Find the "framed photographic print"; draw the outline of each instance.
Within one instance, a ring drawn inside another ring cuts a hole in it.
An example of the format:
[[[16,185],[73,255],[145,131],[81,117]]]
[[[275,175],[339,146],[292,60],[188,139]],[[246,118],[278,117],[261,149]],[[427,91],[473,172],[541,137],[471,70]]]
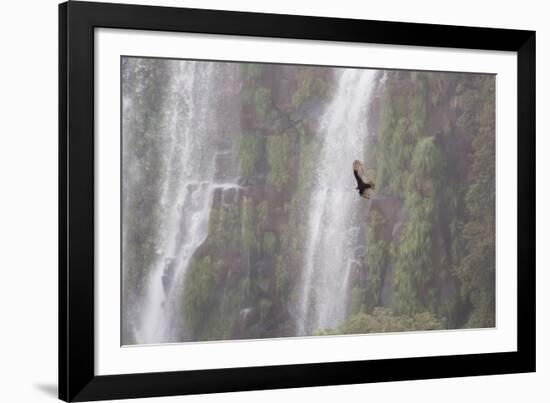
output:
[[[535,32],[527,31],[83,2],[59,5],[60,240],[59,245],[59,398],[77,401],[525,372],[535,371]]]

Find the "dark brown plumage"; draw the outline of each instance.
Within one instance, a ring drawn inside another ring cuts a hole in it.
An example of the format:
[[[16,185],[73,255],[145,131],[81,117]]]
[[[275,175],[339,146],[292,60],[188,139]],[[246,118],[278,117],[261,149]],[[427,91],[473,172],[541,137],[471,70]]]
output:
[[[359,195],[364,198],[369,199],[370,196],[368,190],[375,188],[375,184],[371,181],[367,180],[363,165],[358,159],[353,162],[353,169],[354,175],[357,181],[357,190],[359,191]]]

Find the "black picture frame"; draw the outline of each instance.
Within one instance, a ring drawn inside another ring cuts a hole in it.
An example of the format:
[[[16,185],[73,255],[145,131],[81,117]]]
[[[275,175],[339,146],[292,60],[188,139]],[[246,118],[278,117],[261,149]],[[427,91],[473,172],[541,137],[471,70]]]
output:
[[[535,31],[452,26],[223,11],[71,1],[59,5],[59,398],[66,401],[81,401],[330,385],[527,372],[535,371]],[[96,376],[94,370],[94,73],[94,29],[99,27],[129,29],[351,42],[507,51],[517,52],[518,235],[517,286],[518,315],[517,352],[512,352],[289,365]]]

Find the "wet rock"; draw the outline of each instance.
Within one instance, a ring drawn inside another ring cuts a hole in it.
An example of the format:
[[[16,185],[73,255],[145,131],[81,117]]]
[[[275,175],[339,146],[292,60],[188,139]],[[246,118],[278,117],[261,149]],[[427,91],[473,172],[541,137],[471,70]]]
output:
[[[323,99],[317,96],[312,96],[307,99],[296,109],[290,114],[290,121],[294,123],[305,121],[303,120],[312,121],[317,120],[319,116],[321,116],[324,109],[324,103]]]
[[[270,286],[270,279],[267,277],[263,276],[259,278],[260,279],[256,282],[258,283],[258,288],[265,294],[269,294]]]
[[[386,242],[394,240],[399,236],[403,225],[406,219],[401,216],[403,208],[401,200],[391,196],[383,195],[376,195],[371,198],[370,208],[368,214],[372,211],[376,211],[383,216],[385,222],[384,226],[380,228],[379,237]],[[399,221],[403,221],[400,225],[396,225]]]
[[[273,87],[272,94],[272,100],[274,104],[277,108],[282,110],[287,109],[290,105],[290,100],[292,99],[292,95],[294,91],[294,87],[290,79],[281,77],[278,81],[277,85]]]
[[[456,283],[453,279],[449,277],[443,283],[441,289],[441,294],[440,296],[441,302],[445,303],[445,302],[454,300],[456,298],[458,290],[457,287]]]
[[[235,175],[233,156],[232,152],[228,151],[223,151],[225,152],[220,152],[215,155],[214,163],[214,167],[215,171],[214,176],[215,180],[219,182],[230,181]]]
[[[240,177],[237,181],[239,185],[244,186],[260,186],[264,184],[266,175],[264,174],[258,174],[253,176],[247,177]]]
[[[354,251],[354,256],[359,259],[363,259],[365,256],[365,247],[363,246],[358,246]]]
[[[249,338],[254,339],[265,337],[265,329],[263,325],[259,323],[255,323],[247,330],[245,338]]]
[[[213,209],[217,209],[221,208],[222,204],[223,189],[221,188],[216,188],[214,191],[213,196],[212,207]]]
[[[386,222],[392,223],[398,220],[399,213],[400,215],[402,205],[401,200],[392,196],[382,195],[375,195],[371,200],[371,209],[374,209],[381,213],[384,218]]]
[[[388,266],[385,271],[380,296],[380,302],[383,307],[389,307],[391,303],[392,276],[393,268],[390,266]]]
[[[296,322],[292,316],[286,308],[281,307],[278,309],[276,309],[274,315],[270,321],[265,323],[266,332],[272,337],[283,337],[296,336],[297,330],[295,326]]]
[[[233,327],[232,336],[233,339],[237,339],[248,338],[250,333],[249,330],[255,323],[259,321],[259,312],[257,308],[251,307],[247,307],[240,311],[236,320]]]
[[[175,271],[176,265],[176,260],[173,258],[165,258],[165,265],[163,270],[163,274],[161,278],[164,294],[167,295],[171,287]]]
[[[237,200],[237,188],[233,187],[231,188],[223,189],[223,197],[222,195],[223,204],[227,205],[230,204],[234,204]]]
[[[286,131],[293,126],[287,114],[278,114],[274,119],[265,121],[264,126],[265,130],[270,133],[281,133]]]
[[[401,220],[394,224],[392,230],[391,237],[394,243],[399,243],[401,236],[403,230],[405,225],[405,221]]]

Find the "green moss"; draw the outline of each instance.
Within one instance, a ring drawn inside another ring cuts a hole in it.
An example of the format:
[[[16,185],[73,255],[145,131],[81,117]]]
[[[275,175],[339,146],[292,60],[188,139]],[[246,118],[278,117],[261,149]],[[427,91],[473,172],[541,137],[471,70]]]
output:
[[[464,218],[454,224],[454,232],[458,238],[453,244],[453,272],[460,281],[461,296],[472,306],[471,312],[465,323],[466,327],[490,327],[495,325],[495,157],[495,76],[479,76],[474,83],[463,80],[457,86],[458,103],[463,112],[457,122],[457,127],[471,143],[470,163],[464,195]]]
[[[216,247],[220,247],[225,249],[239,247],[241,244],[242,235],[241,212],[239,205],[229,205],[219,209],[214,209],[211,212],[211,218],[215,219],[211,222],[209,222],[209,241],[214,243]]]
[[[224,289],[212,310],[204,315],[205,325],[200,332],[198,340],[217,340],[232,339],[234,326],[239,316],[240,311],[249,304],[249,292],[250,286],[248,277],[244,276],[226,285]]]
[[[380,232],[385,224],[385,218],[376,210],[372,210],[367,221],[366,236],[366,254],[364,258],[364,265],[367,271],[366,280],[364,283],[364,299],[360,302],[370,309],[379,304],[383,279],[386,268],[389,264],[389,247],[388,243],[380,239]]]
[[[265,322],[269,315],[272,305],[272,301],[262,298],[259,302],[259,306],[260,320],[262,323]]]
[[[254,86],[250,85],[243,87],[240,94],[240,98],[243,105],[253,104],[254,100],[254,95],[255,93]]]
[[[419,313],[411,316],[393,315],[390,310],[383,308],[376,308],[372,314],[360,313],[352,316],[335,329],[321,329],[316,331],[316,335],[343,334],[358,334],[379,333],[392,332],[415,331],[436,330],[444,328],[444,324],[437,318],[428,312]]]
[[[257,80],[261,76],[263,69],[264,65],[257,63],[243,63],[240,65],[241,71],[241,77],[242,77],[244,81],[253,80]]]
[[[403,163],[394,154],[398,148],[394,147],[401,144],[397,144],[394,140],[395,126],[397,122],[391,95],[387,87],[386,89],[383,98],[380,120],[379,121],[379,136],[375,152],[371,154],[377,158],[378,176],[378,185],[380,189],[390,189],[391,194],[396,194],[399,190],[400,185],[399,168]]]
[[[315,78],[312,85],[312,92],[319,95],[320,96],[326,96],[329,92],[330,87],[328,81],[321,77],[315,77]]]
[[[276,288],[280,300],[284,301],[289,299],[292,291],[296,291],[298,287],[292,287],[292,279],[291,272],[289,266],[289,257],[284,254],[279,254],[274,257],[275,261]]]
[[[413,155],[412,164],[414,173],[410,175],[407,186],[411,191],[406,195],[405,204],[409,213],[409,220],[405,226],[401,237],[399,247],[396,252],[393,281],[392,306],[394,312],[398,314],[415,314],[433,305],[433,296],[429,294],[432,290],[428,290],[428,294],[423,295],[422,292],[427,288],[436,272],[438,267],[432,259],[432,241],[433,225],[437,216],[433,196],[422,196],[416,189],[416,182],[419,175],[425,182],[429,177],[430,183],[435,183],[435,178],[439,178],[441,165],[438,151],[433,142],[433,138],[425,138],[418,142]]]
[[[256,238],[254,229],[255,217],[255,209],[252,202],[250,198],[245,197],[242,202],[241,211],[241,234],[242,244],[246,253],[249,254],[256,249]]]
[[[254,100],[256,115],[259,120],[265,120],[269,111],[271,107],[271,89],[264,87],[260,87],[255,90],[253,102]]]
[[[415,88],[414,95],[411,100],[411,117],[410,115],[412,133],[416,136],[422,134],[426,123],[427,111],[426,105],[427,89],[427,76],[424,74],[419,74],[417,79],[415,81]]]
[[[212,208],[210,211],[208,226],[208,233],[211,234],[215,234],[217,231],[220,225],[220,213],[219,209]]]
[[[351,290],[350,296],[349,311],[349,315],[354,315],[362,312],[366,310],[364,302],[366,298],[366,289],[358,286],[354,286]]]
[[[291,104],[293,108],[297,108],[301,105],[304,100],[310,96],[312,84],[313,81],[311,76],[308,75],[302,79],[299,83],[298,87],[294,93],[293,92]]]
[[[392,97],[392,103],[395,116],[398,119],[408,116],[410,107],[410,100],[411,102],[410,96],[404,95],[394,94]]]
[[[440,94],[438,93],[433,93],[431,96],[431,102],[433,107],[437,106],[440,98]]]
[[[439,150],[435,143],[435,137],[427,137],[419,140],[417,143],[413,153],[412,162],[412,168],[418,175],[427,176],[437,176],[443,173],[441,172],[436,172],[443,169],[443,161]]]
[[[268,183],[277,187],[280,188],[286,184],[289,178],[288,156],[289,148],[289,141],[287,133],[284,134],[268,136],[266,147],[267,159],[269,167],[269,170],[267,178]]]
[[[277,240],[277,235],[272,232],[268,231],[263,234],[263,246],[262,248],[265,254],[269,256],[274,256],[275,250],[276,252]]]
[[[259,228],[263,228],[267,225],[268,213],[268,202],[267,200],[263,200],[257,205],[256,210],[256,211],[258,222],[258,226]]]
[[[263,154],[263,145],[264,141],[260,133],[256,132],[243,132],[237,141],[236,152],[239,168],[239,175],[246,177],[250,177],[254,175],[256,171],[258,162],[259,162]]]
[[[272,108],[268,110],[265,118],[267,122],[273,123],[274,122],[279,118],[281,117],[281,115],[277,109],[273,108]]]
[[[216,278],[220,269],[220,264],[214,264],[210,256],[207,256],[200,259],[193,259],[188,267],[186,275],[185,288],[183,294],[183,306],[186,322],[190,328],[199,332],[203,325],[202,321],[205,314],[210,312],[216,299]]]
[[[368,270],[368,274],[366,282],[367,287],[366,292],[367,299],[366,302],[368,307],[376,306],[379,303],[384,273],[388,263],[388,257],[387,244],[382,240],[374,241],[374,240],[369,243],[369,247],[365,261]]]

